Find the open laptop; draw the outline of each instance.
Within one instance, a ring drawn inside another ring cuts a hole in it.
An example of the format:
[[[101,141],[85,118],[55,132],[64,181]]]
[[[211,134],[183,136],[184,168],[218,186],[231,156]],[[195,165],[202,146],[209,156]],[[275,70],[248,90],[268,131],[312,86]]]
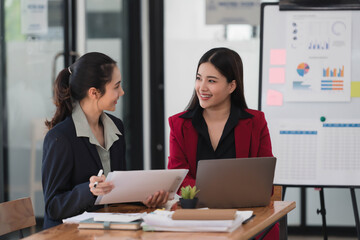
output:
[[[196,186],[200,191],[197,196],[199,197],[198,207],[221,208],[231,208],[250,207],[265,206],[269,204],[272,192],[272,188],[276,161],[276,157],[258,157],[254,158],[219,159],[207,160],[200,160],[198,164],[196,180]]]

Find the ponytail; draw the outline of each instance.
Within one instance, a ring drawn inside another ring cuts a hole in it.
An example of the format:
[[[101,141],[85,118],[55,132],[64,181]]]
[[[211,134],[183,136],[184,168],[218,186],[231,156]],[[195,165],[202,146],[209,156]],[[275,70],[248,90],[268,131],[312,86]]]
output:
[[[72,114],[73,107],[72,102],[75,101],[80,101],[86,97],[89,89],[93,87],[99,90],[103,96],[105,93],[105,85],[112,81],[112,74],[116,63],[113,59],[106,55],[98,52],[91,52],[85,54],[77,60],[69,67],[62,70],[56,78],[54,86],[54,103],[56,106],[56,111],[53,117],[50,121],[46,120],[45,123],[49,130]]]
[[[66,117],[71,115],[73,109],[71,97],[70,88],[69,82],[71,73],[70,72],[68,68],[64,68],[59,74],[56,79],[55,81],[54,88],[54,103],[56,107],[56,111],[53,117],[50,121],[46,120],[45,123],[49,130],[51,129],[57,124],[64,120]]]

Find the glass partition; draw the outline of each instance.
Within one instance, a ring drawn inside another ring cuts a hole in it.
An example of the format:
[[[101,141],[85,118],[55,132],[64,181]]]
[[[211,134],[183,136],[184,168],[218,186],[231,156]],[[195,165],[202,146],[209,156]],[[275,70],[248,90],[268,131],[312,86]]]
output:
[[[126,34],[126,21],[124,15],[124,2],[121,0],[108,0],[104,1],[94,0],[87,0],[85,3],[85,30],[86,34],[85,41],[85,52],[91,52],[95,51],[104,53],[115,59],[122,74],[123,80],[122,84],[126,86],[126,82],[129,79],[124,79],[123,46],[124,42],[123,39]],[[112,112],[112,114],[122,119],[123,117],[122,113],[124,98],[120,98],[115,112]],[[125,93],[126,89],[124,89]]]
[[[63,58],[64,46],[64,27],[63,23],[64,9],[62,0],[15,1],[4,0],[5,22],[5,51],[6,73],[4,81],[5,89],[5,98],[6,113],[2,119],[5,123],[6,135],[3,145],[6,152],[4,161],[7,165],[5,171],[7,178],[5,189],[7,200],[13,200],[18,198],[30,196],[34,206],[35,215],[43,218],[44,204],[41,180],[41,168],[43,139],[47,131],[44,123],[45,119],[49,119],[53,116],[55,109],[53,102],[53,82],[56,75],[65,67]],[[77,8],[78,14],[85,13],[85,23],[78,27],[85,27],[85,41],[77,44],[84,44],[85,52],[97,51],[105,53],[117,61],[119,68],[123,73],[123,51],[125,22],[123,15],[123,0],[86,0],[82,8]],[[122,106],[124,100],[120,100],[116,110],[113,114],[122,119]]]
[[[62,16],[63,9],[61,0],[38,1],[14,1],[6,0],[4,5],[5,15],[5,35],[6,47],[5,51],[6,71],[5,88],[6,98],[6,117],[5,115],[7,141],[5,147],[7,154],[7,181],[8,185],[7,192],[9,200],[30,196],[33,203],[36,216],[43,216],[44,206],[41,179],[42,144],[46,129],[44,122],[46,118],[51,118],[54,111],[54,105],[52,101],[52,73],[54,57],[64,49]],[[58,61],[57,69],[63,69],[62,61]]]

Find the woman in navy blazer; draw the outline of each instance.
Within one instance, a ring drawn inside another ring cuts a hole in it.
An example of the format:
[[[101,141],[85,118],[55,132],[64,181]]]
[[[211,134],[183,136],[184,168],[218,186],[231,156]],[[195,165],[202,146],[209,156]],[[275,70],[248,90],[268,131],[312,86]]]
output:
[[[125,159],[125,150],[124,127],[121,120],[103,111],[114,111],[118,100],[124,93],[121,84],[121,75],[115,61],[102,53],[93,52],[85,54],[69,67],[62,70],[55,81],[54,90],[54,102],[56,106],[56,112],[51,120],[44,122],[49,129],[44,141],[42,167],[42,179],[45,204],[44,229],[60,224],[63,219],[89,211],[96,210],[95,201],[97,196],[109,193],[114,187],[111,182],[105,182],[105,175],[96,176],[101,168],[106,172],[117,170],[126,170]],[[146,199],[143,203],[151,208],[166,202],[168,198],[168,192],[160,191]]]
[[[243,158],[251,157],[272,156],[271,143],[266,121],[263,113],[259,111],[248,109],[245,99],[243,87],[243,66],[241,58],[235,51],[225,48],[215,48],[206,52],[201,58],[198,64],[196,75],[195,87],[193,95],[185,112],[179,113],[169,118],[170,132],[170,151],[168,169],[184,168],[190,170],[182,184],[183,187],[189,185],[194,186],[196,182],[196,176],[197,164],[199,160],[206,159]],[[279,229],[277,224],[264,239],[279,239]]]

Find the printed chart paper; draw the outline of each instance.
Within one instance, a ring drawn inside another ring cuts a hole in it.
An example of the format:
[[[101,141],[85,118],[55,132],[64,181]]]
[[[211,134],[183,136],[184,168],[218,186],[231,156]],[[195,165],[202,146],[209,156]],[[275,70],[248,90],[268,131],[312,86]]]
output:
[[[304,184],[313,182],[317,177],[316,170],[318,135],[320,125],[313,122],[305,123],[301,121],[296,121],[292,120],[290,121],[284,121],[278,125],[273,125],[271,135],[274,139],[273,150],[273,154],[277,157],[277,161],[274,182],[278,183],[294,184],[304,180]]]
[[[321,12],[307,12],[302,11],[287,16],[287,43],[286,88],[284,101],[309,102],[341,102],[350,101],[351,79],[351,12],[339,12],[335,15],[331,13]]]
[[[359,175],[360,173],[360,119],[353,121],[346,121],[342,120],[323,123],[316,122],[292,121],[292,125],[285,122],[273,126],[272,135],[274,139],[273,152],[277,159],[277,163],[274,180],[274,183],[287,185],[310,184],[316,182],[320,185],[338,185],[338,179],[342,178],[342,185],[351,185],[357,182],[360,183]]]

